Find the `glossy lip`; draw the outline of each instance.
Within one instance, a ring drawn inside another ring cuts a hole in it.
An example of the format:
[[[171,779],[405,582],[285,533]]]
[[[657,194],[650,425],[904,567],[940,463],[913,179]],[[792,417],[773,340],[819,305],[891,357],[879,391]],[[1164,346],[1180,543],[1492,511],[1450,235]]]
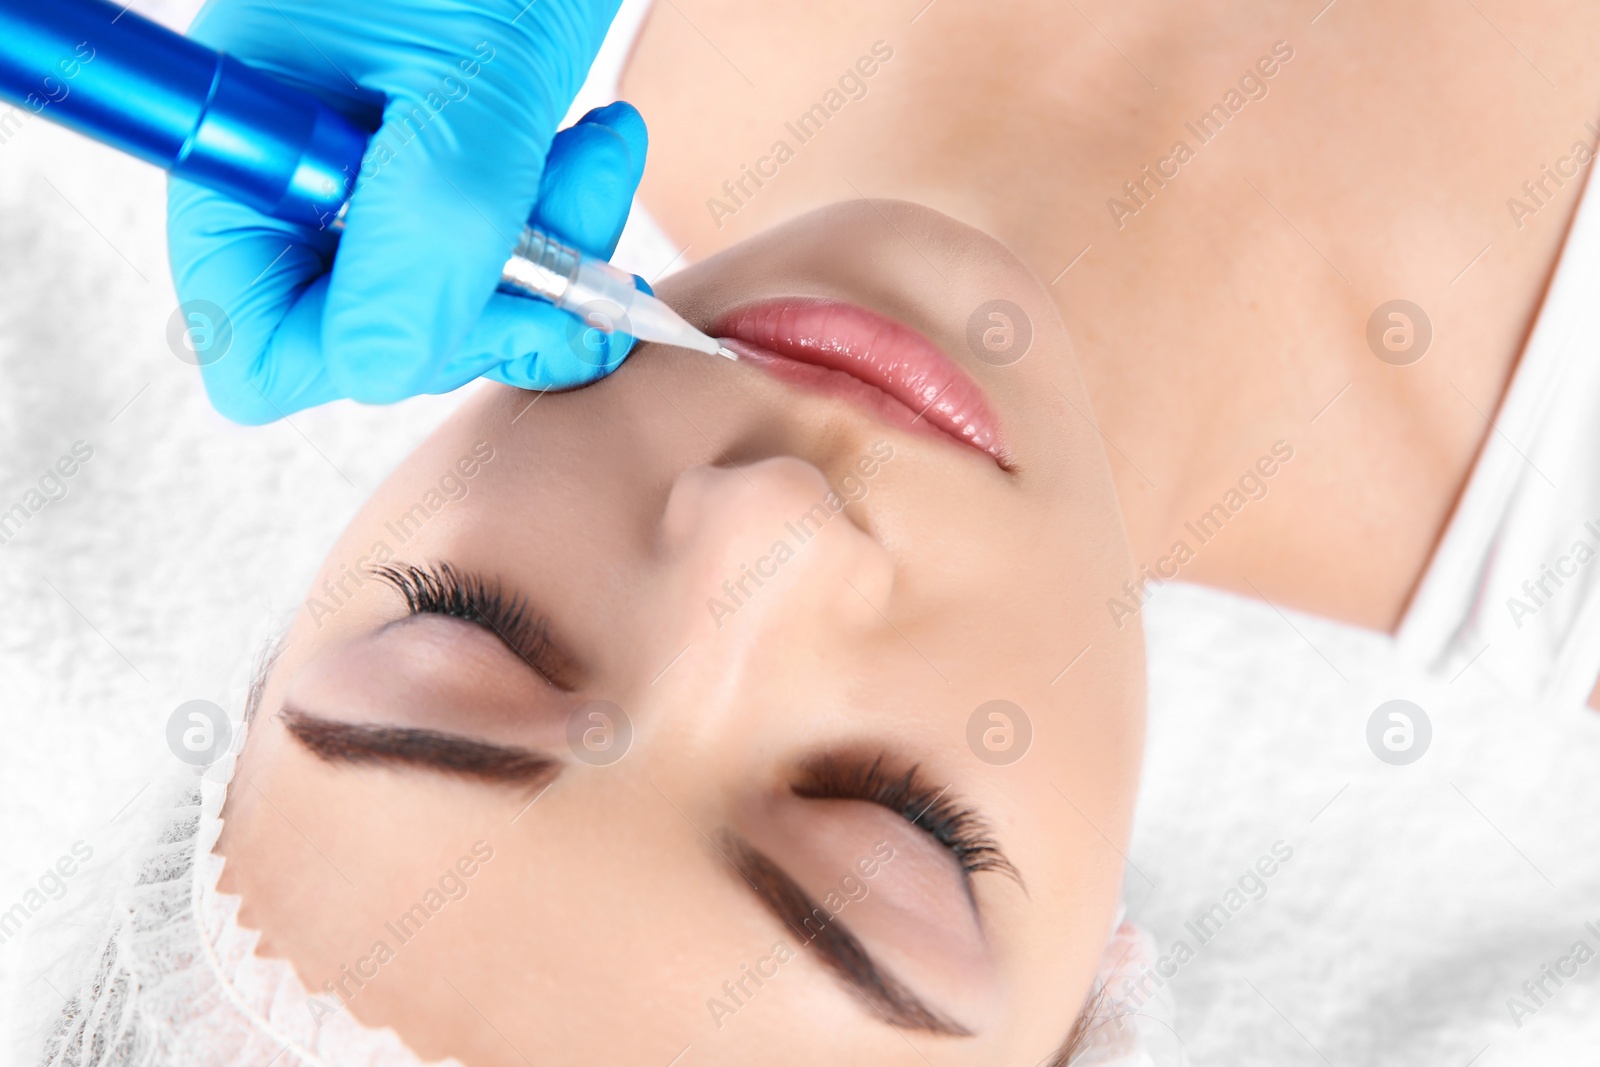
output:
[[[855,305],[829,299],[788,297],[748,304],[723,315],[710,331],[746,360],[788,382],[854,401],[886,421],[905,429],[948,436],[987,455],[1003,469],[1012,470],[1009,454],[998,432],[998,421],[981,389],[963,369],[924,336],[902,324]]]

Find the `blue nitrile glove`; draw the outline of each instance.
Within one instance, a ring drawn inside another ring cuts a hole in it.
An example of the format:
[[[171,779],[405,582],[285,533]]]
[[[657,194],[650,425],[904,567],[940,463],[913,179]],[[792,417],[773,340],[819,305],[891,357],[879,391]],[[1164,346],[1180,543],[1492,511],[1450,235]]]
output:
[[[556,132],[599,47],[620,0],[387,0],[211,0],[189,30],[195,40],[318,89],[352,114],[381,107],[383,123],[369,146],[342,236],[272,219],[192,184],[174,179],[169,187],[169,248],[180,301],[220,305],[227,320],[193,336],[207,391],[218,410],[240,423],[261,423],[341,397],[376,403],[451,390],[483,374],[524,388],[560,388],[592,381],[619,366],[633,339],[581,330],[573,316],[541,302],[495,292],[500,272],[526,219],[593,256],[610,257],[645,163],[646,129],[636,110],[621,102],[591,112],[572,128]]]

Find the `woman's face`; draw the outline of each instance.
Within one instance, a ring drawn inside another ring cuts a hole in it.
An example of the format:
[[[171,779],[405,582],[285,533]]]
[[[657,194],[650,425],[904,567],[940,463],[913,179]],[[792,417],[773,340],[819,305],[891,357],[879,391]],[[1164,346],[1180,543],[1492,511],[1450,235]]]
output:
[[[305,1010],[394,1028],[420,1055],[487,1064],[1039,1064],[1062,1043],[1082,1004],[1114,916],[1142,739],[1143,661],[1137,622],[1116,628],[1105,606],[1132,573],[1104,455],[1060,322],[1044,289],[996,242],[937,213],[901,203],[856,201],[815,212],[672,277],[659,295],[746,356],[739,363],[646,344],[604,382],[558,395],[485,387],[387,480],[334,547],[268,678],[226,814],[224,887],[241,895],[264,954],[289,958],[317,998]]]

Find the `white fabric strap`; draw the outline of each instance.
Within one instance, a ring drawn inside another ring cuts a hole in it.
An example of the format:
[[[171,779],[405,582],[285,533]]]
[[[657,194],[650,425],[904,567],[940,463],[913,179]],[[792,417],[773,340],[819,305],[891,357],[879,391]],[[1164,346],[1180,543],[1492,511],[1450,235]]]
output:
[[[1564,706],[1583,702],[1600,674],[1600,202],[1600,197],[1582,197],[1537,321],[1462,499],[1397,635],[1400,650],[1436,673],[1480,686],[1487,682],[1518,698],[1540,699]]]

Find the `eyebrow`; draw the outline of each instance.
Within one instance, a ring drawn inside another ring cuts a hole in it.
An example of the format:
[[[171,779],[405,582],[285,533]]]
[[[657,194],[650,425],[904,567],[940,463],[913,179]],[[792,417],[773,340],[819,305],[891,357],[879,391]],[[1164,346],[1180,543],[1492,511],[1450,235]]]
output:
[[[287,707],[280,713],[291,735],[312,753],[327,763],[419,768],[502,785],[544,786],[562,770],[561,761],[547,754],[520,747],[501,745],[441,731],[379,724],[358,724],[327,719]]]
[[[794,879],[766,855],[730,831],[724,834],[725,854],[767,910],[793,930],[805,943],[815,947],[822,962],[889,1025],[950,1036],[971,1037],[973,1032],[925,1004],[891,974],[880,967],[857,938],[827,910],[816,903]]]
[[[723,852],[764,907],[808,944],[816,947],[820,959],[851,992],[866,1002],[887,1025],[948,1036],[971,1037],[972,1031],[924,1003],[891,973],[880,967],[860,941],[774,861],[731,831],[726,831]],[[496,784],[544,787],[560,773],[562,762],[548,754],[438,731],[377,724],[357,724],[327,719],[286,706],[280,714],[292,736],[320,759],[331,764],[368,765],[423,769]]]

